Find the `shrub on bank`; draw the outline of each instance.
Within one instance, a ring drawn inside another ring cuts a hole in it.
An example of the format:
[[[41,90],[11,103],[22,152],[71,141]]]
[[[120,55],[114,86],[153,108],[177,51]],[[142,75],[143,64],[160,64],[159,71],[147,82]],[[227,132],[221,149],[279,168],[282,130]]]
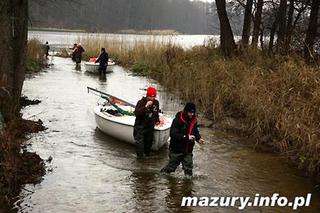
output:
[[[140,63],[134,63],[131,68],[132,72],[138,75],[142,75],[144,76],[148,74],[150,70],[148,65],[142,62]]]
[[[45,45],[41,43],[38,39],[33,38],[33,39],[28,40],[27,48],[26,73],[31,73],[38,72],[46,65],[45,50]]]

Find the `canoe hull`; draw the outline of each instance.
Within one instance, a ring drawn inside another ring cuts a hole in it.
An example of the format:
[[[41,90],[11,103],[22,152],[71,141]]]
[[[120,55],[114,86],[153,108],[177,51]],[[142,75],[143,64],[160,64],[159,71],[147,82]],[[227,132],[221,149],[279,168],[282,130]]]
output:
[[[117,119],[116,117],[109,114],[105,112],[100,111],[101,107],[97,106],[94,110],[96,123],[99,129],[103,132],[111,136],[120,140],[131,144],[135,144],[134,141],[133,133],[134,117],[132,116],[128,116],[131,117],[129,121],[125,123],[118,120]],[[170,125],[167,125],[167,127],[159,128],[156,127],[154,133],[154,137],[153,144],[151,148],[153,150],[158,150],[166,144],[168,143],[170,131]]]
[[[93,62],[86,62],[84,63],[86,71],[88,72],[95,73],[99,73],[99,64],[97,64]],[[107,71],[111,72],[115,64],[113,63],[108,62]]]

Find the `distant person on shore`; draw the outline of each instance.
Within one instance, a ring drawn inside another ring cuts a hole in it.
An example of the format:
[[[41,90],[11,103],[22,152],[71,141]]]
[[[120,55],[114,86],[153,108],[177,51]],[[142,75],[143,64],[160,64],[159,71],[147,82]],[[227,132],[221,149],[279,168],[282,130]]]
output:
[[[148,87],[146,97],[144,97],[138,101],[135,108],[135,113],[134,111],[136,117],[134,125],[134,130],[133,134],[136,145],[136,149],[137,159],[143,159],[144,155],[149,156],[151,149],[153,141],[154,133],[154,127],[160,123],[159,118],[159,103],[156,99],[157,92],[154,87]]]
[[[75,55],[75,60],[76,64],[80,64],[82,59],[82,53],[85,52],[84,48],[80,45],[82,44],[78,44],[74,53]]]
[[[49,53],[50,47],[48,41],[45,43],[45,53],[47,59],[49,55]]]
[[[177,113],[172,123],[170,130],[169,162],[160,172],[164,174],[168,174],[175,171],[178,166],[182,163],[184,174],[188,177],[192,177],[193,173],[193,149],[196,140],[199,144],[204,144],[204,140],[202,139],[197,126],[197,120],[195,115],[196,107],[194,103],[187,103],[184,108],[184,110]]]
[[[101,52],[98,58],[95,62],[96,63],[100,62],[99,63],[99,73],[101,76],[102,72],[104,74],[106,74],[106,71],[108,64],[109,57],[107,52],[106,52],[105,48],[101,48]]]
[[[75,54],[76,55],[75,53],[77,49],[77,44],[76,42],[72,48],[71,47],[72,53],[72,61],[76,62]]]

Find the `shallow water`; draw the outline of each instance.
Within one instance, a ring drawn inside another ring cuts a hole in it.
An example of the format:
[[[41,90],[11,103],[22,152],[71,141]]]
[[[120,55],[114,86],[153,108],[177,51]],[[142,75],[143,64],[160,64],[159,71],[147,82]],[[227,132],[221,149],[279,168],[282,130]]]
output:
[[[106,79],[102,79],[97,76],[85,74],[83,66],[81,71],[76,71],[73,63],[68,59],[54,57],[50,58],[54,65],[37,75],[25,80],[23,93],[31,99],[39,99],[43,101],[38,105],[26,107],[23,111],[24,117],[30,119],[41,119],[48,130],[34,135],[30,138],[31,145],[30,150],[37,152],[43,159],[53,158],[52,162],[47,164],[48,173],[43,177],[43,181],[36,185],[26,185],[19,197],[15,207],[18,212],[121,212],[237,212],[238,208],[198,207],[180,207],[182,196],[249,196],[254,197],[256,193],[266,196],[278,193],[291,199],[295,196],[304,196],[309,192],[313,192],[311,208],[302,208],[300,212],[319,212],[319,193],[314,189],[314,185],[310,179],[303,177],[294,169],[289,167],[284,159],[271,154],[257,152],[240,144],[239,139],[218,131],[207,128],[200,128],[203,137],[210,142],[204,146],[195,146],[194,155],[194,170],[195,176],[191,180],[185,179],[180,166],[173,176],[160,176],[159,171],[167,161],[167,147],[161,150],[148,159],[141,161],[136,161],[133,146],[119,141],[104,134],[96,128],[93,112],[93,106],[97,103],[98,97],[87,93],[87,86],[94,87],[135,103],[145,94],[144,88],[150,85],[158,86],[160,104],[165,112],[172,115],[182,108],[180,101],[169,93],[164,91],[157,83],[142,77],[135,77],[117,65],[113,73],[107,74]],[[249,207],[244,212],[291,212],[291,208]]]

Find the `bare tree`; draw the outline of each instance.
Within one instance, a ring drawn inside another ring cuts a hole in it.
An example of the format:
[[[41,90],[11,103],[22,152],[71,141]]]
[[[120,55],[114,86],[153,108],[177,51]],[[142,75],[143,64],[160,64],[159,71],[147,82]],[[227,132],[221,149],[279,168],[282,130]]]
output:
[[[311,10],[309,23],[306,36],[305,43],[304,52],[306,60],[309,61],[313,56],[314,52],[313,47],[314,45],[318,27],[318,18],[320,1],[318,0],[312,0]]]
[[[287,14],[287,0],[280,0],[280,4],[278,14],[278,19],[279,27],[278,31],[277,48],[278,51],[283,52],[284,50],[284,45],[286,32]]]
[[[248,45],[249,43],[250,34],[251,26],[251,20],[252,12],[253,0],[247,0],[245,8],[245,13],[243,26],[242,37],[242,44],[244,47]]]
[[[271,27],[270,33],[269,44],[269,52],[271,53],[273,52],[274,40],[277,27],[278,29],[279,21],[279,14],[277,14],[275,18]]]
[[[253,47],[257,47],[258,39],[260,30],[262,14],[263,4],[264,3],[263,0],[258,0],[257,5],[254,21],[253,35],[252,38],[252,45]]]
[[[5,121],[10,121],[20,116],[20,98],[24,80],[25,78],[27,42],[28,22],[28,0],[0,0],[0,35],[1,33],[0,52],[0,112],[4,118]],[[41,3],[42,0],[37,0]]]
[[[293,29],[293,24],[294,8],[294,1],[296,0],[288,0],[290,1],[289,6],[288,16],[287,25],[285,41],[285,49],[287,49],[288,51],[291,42],[291,38]]]
[[[216,4],[218,15],[220,22],[220,47],[223,52],[226,56],[230,56],[234,51],[236,49],[236,45],[234,39],[233,33],[231,28],[228,16],[226,10],[226,1],[224,0],[215,0]]]
[[[28,0],[0,0],[0,32],[2,41],[0,43],[0,110],[6,122],[7,121],[11,120],[19,115],[19,101],[21,94],[24,78],[25,77],[26,59],[27,30],[28,12]]]

